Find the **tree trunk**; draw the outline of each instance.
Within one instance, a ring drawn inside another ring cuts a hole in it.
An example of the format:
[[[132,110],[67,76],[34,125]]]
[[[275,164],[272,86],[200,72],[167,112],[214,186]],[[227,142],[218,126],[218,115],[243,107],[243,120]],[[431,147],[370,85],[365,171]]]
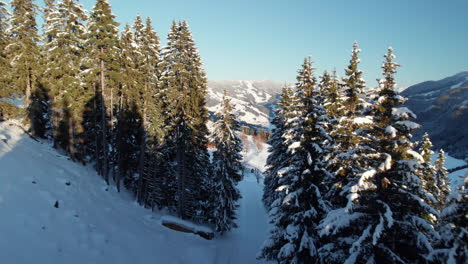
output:
[[[147,142],[146,143],[147,137],[146,129],[147,127],[147,123],[146,108],[147,108],[145,99],[144,98],[143,107],[142,121],[141,130],[141,137],[139,159],[138,168],[139,176],[138,185],[137,198],[140,205],[143,201],[144,194],[143,193],[143,180],[144,174],[145,158],[145,154]],[[145,92],[147,88],[147,87],[146,83],[145,86]]]
[[[184,140],[180,135],[178,130],[177,137],[180,142],[176,142],[176,165],[177,163],[176,172],[176,179],[178,186],[178,213],[179,217],[183,219],[187,219],[186,210],[186,189],[185,191],[186,185],[185,181],[186,179],[185,156],[184,149],[185,151]]]
[[[69,136],[68,149],[71,159],[74,161],[76,160],[75,158],[76,153],[75,146],[75,131],[73,119],[71,116],[68,121],[69,122],[68,129],[69,130],[68,132]]]
[[[105,76],[104,61],[101,57],[100,62],[100,69],[101,101],[101,120],[102,148],[103,162],[102,166],[103,176],[107,184],[109,184],[108,165],[108,150],[107,135],[106,112],[106,108],[105,104],[106,100],[105,91]],[[103,51],[101,47],[101,56],[103,53]]]

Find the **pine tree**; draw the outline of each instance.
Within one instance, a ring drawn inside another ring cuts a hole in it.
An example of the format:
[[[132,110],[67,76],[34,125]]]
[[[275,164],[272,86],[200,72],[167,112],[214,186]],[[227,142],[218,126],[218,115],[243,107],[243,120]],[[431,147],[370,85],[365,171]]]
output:
[[[355,41],[353,48],[350,63],[345,71],[346,75],[343,79],[343,84],[338,81],[335,72],[331,77],[329,83],[321,81],[327,95],[325,102],[327,110],[331,117],[331,122],[332,126],[329,126],[329,134],[332,136],[336,146],[330,155],[330,161],[328,162],[329,170],[333,172],[333,176],[328,179],[327,185],[331,186],[327,195],[327,199],[333,203],[335,208],[344,208],[348,202],[348,198],[344,194],[343,190],[361,173],[365,172],[368,168],[369,158],[366,156],[373,151],[365,147],[365,144],[368,140],[366,135],[372,120],[370,116],[365,116],[366,107],[365,95],[363,91],[365,82],[362,78],[362,72],[358,67],[360,60],[358,55],[361,51]]]
[[[34,4],[32,0],[12,0],[10,4],[12,12],[9,23],[10,27],[8,31],[10,42],[5,50],[10,66],[11,64],[10,80],[11,82],[7,93],[9,97],[23,98],[23,104],[25,109],[30,113],[37,113],[36,109],[29,109],[33,99],[32,95],[37,87],[37,80],[40,73],[40,68],[38,63],[40,60],[40,55],[38,43],[40,40],[37,29],[36,16],[38,12],[38,6]],[[33,133],[37,132],[32,121],[31,126]],[[31,122],[35,117],[29,116]]]
[[[427,133],[424,133],[420,148],[420,153],[424,162],[421,164],[421,168],[419,171],[419,175],[422,181],[423,186],[427,191],[429,193],[432,206],[439,207],[443,204],[443,200],[440,200],[441,197],[439,197],[440,191],[437,186],[436,181],[436,169],[431,160],[434,153],[431,149],[433,145]]]
[[[441,218],[439,226],[439,230],[441,238],[438,242],[436,249],[431,256],[430,260],[434,263],[447,263],[451,264],[460,263],[464,263],[468,258],[468,228],[467,224],[468,206],[468,178],[465,178],[463,185],[459,186],[458,191],[451,194],[448,198],[448,202],[441,214]]]
[[[364,172],[357,174],[343,190],[348,200],[347,205],[343,208],[331,211],[320,225],[322,234],[332,243],[321,249],[326,263],[426,263],[428,255],[432,250],[431,239],[438,236],[433,227],[438,212],[428,204],[428,194],[424,188],[418,174],[423,158],[413,148],[413,144],[410,140],[412,131],[420,126],[409,120],[414,116],[407,108],[401,107],[404,99],[395,92],[394,74],[398,65],[393,61],[394,57],[391,47],[385,57],[385,61],[382,67],[384,78],[380,83],[379,97],[376,103],[373,129],[369,136],[373,139],[366,143],[367,148],[374,149],[368,156],[374,158],[369,163],[370,167]]]
[[[81,68],[81,61],[84,54],[85,30],[84,22],[87,18],[85,10],[73,0],[63,0],[54,5],[53,1],[48,1],[48,7],[45,13],[45,25],[44,34],[46,65],[43,78],[43,82],[47,87],[52,100],[52,124],[54,131],[54,142],[63,149],[67,151],[73,159],[82,159],[81,144],[77,136],[83,132],[81,125],[83,113],[83,107],[85,103],[89,99],[82,87]]]
[[[111,137],[110,133],[114,126],[113,121],[116,92],[119,81],[119,75],[118,54],[119,50],[118,31],[118,23],[114,20],[116,16],[111,13],[111,6],[107,0],[97,0],[95,6],[93,7],[87,27],[88,29],[86,39],[87,57],[86,70],[86,80],[88,84],[94,91],[94,98],[90,100],[89,104],[93,111],[92,115],[93,119],[91,122],[85,120],[91,128],[94,140],[87,137],[88,144],[94,147],[93,155],[96,160],[96,167],[99,174],[109,183],[109,169],[112,159],[109,149]]]
[[[345,93],[347,104],[347,108],[348,116],[352,116],[361,108],[362,100],[363,89],[365,88],[365,82],[362,76],[362,71],[358,69],[358,64],[361,62],[358,56],[361,51],[356,41],[353,45],[352,55],[348,67],[345,71],[346,77],[342,78],[345,86],[344,94]]]
[[[329,204],[322,198],[323,188],[322,182],[329,176],[324,158],[330,143],[330,139],[326,132],[326,128],[328,121],[323,104],[323,97],[316,83],[310,58],[307,58],[299,71],[298,78],[297,89],[293,111],[296,115],[287,121],[288,129],[283,136],[288,147],[287,152],[289,163],[279,170],[280,176],[278,189],[280,193],[277,200],[273,202],[270,217],[273,227],[270,233],[270,237],[265,243],[259,257],[283,263],[319,263],[317,248],[321,247],[317,231],[317,225],[329,209]]]
[[[338,124],[338,119],[345,115],[343,83],[340,82],[338,78],[335,69],[331,75],[325,71],[319,84],[324,94],[324,104],[326,108],[328,117],[331,118],[331,122],[334,124]]]
[[[171,188],[165,188],[169,185],[168,180],[163,173],[168,168],[161,149],[161,145],[166,132],[163,128],[164,120],[161,78],[161,65],[162,59],[160,53],[160,43],[159,38],[152,26],[151,18],[147,17],[143,33],[140,33],[143,37],[139,45],[140,51],[144,57],[144,61],[142,71],[144,78],[144,94],[141,96],[145,99],[144,104],[144,118],[146,118],[145,127],[146,134],[144,143],[141,149],[145,146],[145,156],[140,156],[139,169],[140,179],[146,181],[146,199],[144,202],[147,206],[152,208],[156,207],[161,208],[174,202],[169,199],[173,199],[174,195],[170,192]],[[140,188],[144,187],[140,181]],[[143,193],[140,189],[139,193]]]
[[[118,104],[116,111],[117,123],[115,129],[115,138],[114,142],[117,155],[117,172],[115,176],[118,191],[120,191],[120,183],[123,179],[125,185],[130,188],[134,189],[133,175],[137,172],[138,162],[144,129],[142,122],[142,101],[141,94],[143,90],[143,77],[140,67],[143,58],[135,41],[134,34],[131,27],[127,24],[122,34],[120,42],[120,63],[121,68],[120,73],[120,78],[118,97],[119,95]]]
[[[242,152],[242,143],[236,132],[240,130],[240,125],[232,112],[233,108],[230,104],[230,99],[227,99],[226,90],[223,99],[223,103],[221,111],[217,113],[218,121],[215,122],[212,137],[216,150],[213,154],[212,166],[213,184],[212,182],[213,194],[211,202],[214,207],[212,213],[213,221],[216,231],[221,234],[238,226],[234,221],[236,218],[236,210],[238,206],[237,202],[241,197],[240,193],[236,186],[242,179],[241,171],[243,170],[241,150]]]
[[[6,3],[0,0],[0,85],[1,89],[0,90],[0,98],[4,97],[8,97],[6,86],[7,87],[9,79],[7,73],[10,72],[9,65],[6,55],[6,48],[9,43],[9,37],[7,33],[8,25],[8,19],[10,14],[6,7]],[[1,110],[6,107],[5,103],[0,99],[0,114],[0,119],[3,112],[7,112],[6,109]]]
[[[146,161],[150,145],[154,146],[151,152],[159,157],[159,150],[155,149],[158,145],[162,136],[160,128],[160,123],[162,123],[162,113],[158,99],[160,73],[160,55],[159,38],[152,27],[150,18],[148,18],[145,26],[140,16],[137,17],[133,25],[135,36],[134,37],[138,52],[141,58],[138,66],[138,70],[141,76],[140,104],[142,119],[141,128],[142,132],[140,142],[141,140],[138,162],[138,168],[139,176],[137,186],[137,198],[139,202],[148,206],[154,207],[156,197],[154,191],[146,186],[149,184],[156,186],[155,180],[158,181],[161,176],[157,173],[147,169],[147,167],[155,168],[156,166],[151,162],[156,162],[155,156]],[[149,200],[149,196],[154,197]]]
[[[288,161],[287,158],[287,146],[284,141],[283,135],[287,129],[286,122],[293,114],[293,91],[291,87],[285,86],[282,90],[280,101],[278,103],[278,108],[275,112],[275,116],[271,122],[275,126],[272,132],[272,135],[268,142],[270,146],[269,151],[269,155],[266,162],[267,168],[264,183],[263,201],[265,206],[268,211],[271,209],[271,205],[277,198],[277,194],[276,190],[279,186],[278,183],[279,177],[278,173],[279,169],[286,167]]]
[[[440,149],[436,160],[434,166],[435,164],[435,185],[436,185],[439,192],[437,193],[439,202],[440,200],[441,206],[445,206],[446,200],[450,193],[451,192],[447,169],[443,166],[445,166],[445,152],[441,149]]]
[[[208,118],[208,113],[206,105],[207,81],[202,66],[201,60],[186,22],[174,22],[168,35],[168,45],[164,50],[163,74],[162,79],[168,105],[165,106],[167,118],[166,123],[169,131],[165,141],[168,159],[173,162],[173,166],[168,170],[173,173],[177,183],[177,213],[182,218],[190,218],[204,222],[209,213],[208,208],[204,208],[203,203],[209,200],[209,191],[205,189],[209,181],[208,177],[209,159],[207,148],[207,137],[208,131],[206,125]]]

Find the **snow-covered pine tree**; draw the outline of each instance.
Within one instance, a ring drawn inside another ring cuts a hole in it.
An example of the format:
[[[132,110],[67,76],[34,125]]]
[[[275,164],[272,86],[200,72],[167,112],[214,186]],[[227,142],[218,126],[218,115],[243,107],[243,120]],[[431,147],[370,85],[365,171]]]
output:
[[[51,101],[51,113],[54,141],[55,145],[60,147],[68,152],[73,159],[82,160],[82,146],[78,137],[83,132],[82,123],[82,118],[85,104],[90,98],[90,93],[85,91],[82,86],[81,65],[81,60],[84,55],[85,29],[84,23],[87,18],[86,12],[79,3],[73,0],[63,0],[56,4],[52,1],[47,1],[47,6],[45,14],[44,43],[44,53],[46,64],[43,76],[43,83],[47,87]]]
[[[423,159],[423,162],[419,171],[418,174],[422,181],[423,186],[431,197],[431,205],[436,208],[440,209],[443,205],[445,198],[440,197],[440,190],[439,190],[436,182],[437,174],[436,168],[432,162],[432,156],[434,153],[431,149],[433,146],[428,134],[429,133],[425,133],[421,142],[419,152]]]
[[[434,163],[436,172],[435,173],[435,185],[436,185],[439,192],[437,197],[440,202],[442,207],[445,206],[446,200],[450,193],[451,192],[447,169],[445,167],[445,153],[443,149],[440,149],[436,160]]]
[[[7,33],[8,25],[8,20],[10,15],[7,9],[7,5],[4,1],[0,1],[0,88],[1,86],[0,93],[0,98],[4,97],[8,97],[7,87],[10,77],[8,77],[8,73],[10,72],[9,63],[7,59],[6,48],[9,42],[9,37]],[[10,114],[7,110],[7,104],[2,100],[0,100],[0,118],[3,117],[2,113],[6,115]]]
[[[161,177],[160,173],[153,172],[150,168],[156,168],[161,164],[150,164],[158,161],[156,157],[160,157],[158,147],[162,134],[160,128],[163,120],[161,108],[158,99],[159,81],[161,73],[160,68],[160,55],[159,38],[152,27],[150,18],[148,18],[145,26],[140,16],[137,17],[133,25],[135,45],[140,58],[138,68],[139,73],[142,77],[139,92],[139,106],[142,118],[141,127],[142,134],[140,136],[140,147],[138,161],[138,173],[139,177],[135,187],[138,201],[146,206],[153,208],[159,196],[154,190],[154,188],[162,188],[162,186],[157,187],[160,183]],[[157,156],[148,158],[149,152]],[[148,185],[154,186],[151,189]],[[151,145],[152,150],[149,149]],[[157,205],[160,206],[158,201]]]
[[[299,72],[297,79],[294,107],[293,111],[295,115],[286,121],[288,129],[283,135],[287,149],[287,153],[290,164],[286,164],[277,172],[280,174],[277,200],[273,202],[270,214],[270,221],[273,225],[269,239],[265,241],[263,248],[258,257],[273,260],[279,263],[319,263],[317,248],[321,247],[316,227],[320,221],[329,209],[329,205],[322,197],[324,179],[329,177],[324,158],[330,143],[330,137],[325,133],[328,120],[325,113],[321,91],[317,86],[310,58],[306,58]]]
[[[468,178],[465,177],[463,185],[459,186],[457,191],[453,192],[448,198],[446,206],[443,210],[438,228],[441,237],[437,244],[436,249],[431,256],[430,260],[434,263],[445,263],[450,264],[465,263],[468,258],[468,223],[467,219],[468,211]]]
[[[395,92],[394,74],[398,65],[393,60],[394,56],[390,47],[382,67],[384,78],[380,83],[379,97],[376,101],[373,131],[369,135],[373,140],[366,143],[367,147],[376,151],[367,156],[374,158],[367,171],[357,174],[343,190],[348,200],[347,205],[340,210],[333,210],[321,224],[321,233],[334,242],[330,248],[324,247],[326,263],[426,263],[428,255],[432,250],[431,239],[438,236],[434,229],[432,224],[438,214],[436,210],[428,204],[429,195],[423,187],[422,182],[417,173],[424,159],[413,149],[413,144],[410,140],[412,131],[420,126],[409,120],[415,116],[409,109],[400,106],[405,100]],[[333,251],[339,249],[338,253]]]
[[[331,76],[326,70],[323,74],[319,84],[323,92],[324,96],[324,106],[326,107],[327,113],[333,124],[338,124],[339,118],[345,115],[343,83],[337,78],[336,70],[333,70]]]
[[[107,0],[97,0],[91,12],[87,27],[86,46],[87,50],[86,67],[86,82],[89,88],[95,92],[93,98],[88,102],[91,120],[85,120],[89,128],[87,139],[88,141],[87,145],[95,149],[92,152],[93,156],[96,161],[96,168],[99,174],[109,183],[109,169],[112,158],[109,152],[110,141],[113,137],[109,136],[113,126],[113,114],[116,98],[116,92],[119,81],[119,59],[118,22],[115,21],[115,16],[111,11],[111,6]]]
[[[127,24],[122,33],[120,41],[120,74],[118,106],[116,108],[117,123],[115,127],[115,138],[114,142],[117,156],[117,171],[115,179],[117,184],[117,189],[120,190],[120,183],[122,180],[128,188],[135,190],[133,175],[137,173],[138,161],[142,137],[144,130],[142,123],[142,105],[143,79],[144,77],[141,72],[141,65],[143,58],[135,41],[134,34],[131,27]]]
[[[152,25],[152,20],[148,16],[143,32],[143,38],[139,46],[140,51],[145,57],[142,70],[145,77],[144,81],[145,85],[144,95],[146,106],[146,122],[145,129],[147,133],[146,138],[146,151],[148,152],[142,166],[147,172],[146,178],[148,195],[147,194],[146,206],[153,208],[156,207],[160,208],[170,203],[166,200],[173,195],[167,197],[164,195],[166,185],[164,181],[166,179],[163,174],[166,161],[164,159],[160,147],[166,132],[163,128],[164,119],[163,116],[163,105],[161,91],[161,67],[162,61],[159,38]]]
[[[362,107],[362,102],[363,90],[366,84],[364,79],[362,77],[362,71],[358,69],[358,67],[360,60],[358,56],[361,51],[359,48],[358,43],[355,40],[349,65],[345,71],[346,77],[343,78],[343,80],[345,87],[344,93],[346,97],[347,105],[346,112],[347,110],[347,116],[352,116],[356,114]]]
[[[361,50],[358,47],[357,42],[354,42],[350,62],[345,72],[346,76],[341,84],[337,79],[335,72],[330,79],[329,88],[325,89],[326,96],[325,104],[331,117],[331,122],[332,126],[329,127],[329,133],[336,144],[331,153],[329,163],[328,161],[329,170],[333,172],[333,176],[328,179],[326,185],[331,187],[326,195],[328,200],[332,202],[335,208],[344,208],[349,201],[343,191],[344,187],[348,185],[350,180],[366,170],[368,159],[366,156],[371,151],[363,146],[367,139],[366,134],[372,121],[371,116],[364,116],[366,103],[364,90],[365,82],[362,78],[362,72],[358,67],[360,60],[358,56]],[[321,86],[328,86],[324,82]]]
[[[168,37],[168,45],[164,50],[164,71],[162,75],[163,87],[168,104],[165,108],[168,131],[165,142],[168,159],[172,164],[168,171],[173,174],[177,184],[177,212],[180,218],[193,219],[199,221],[206,221],[209,214],[207,208],[203,208],[203,204],[209,200],[209,191],[207,187],[209,164],[209,157],[207,149],[207,140],[208,130],[206,126],[208,119],[208,112],[206,105],[207,82],[199,54],[196,48],[186,21],[177,23],[173,22]]]
[[[275,116],[272,121],[273,126],[272,135],[267,143],[270,145],[269,151],[269,155],[266,162],[267,168],[264,183],[263,201],[265,206],[268,211],[271,209],[271,204],[277,199],[276,190],[279,187],[278,182],[279,179],[278,170],[287,166],[287,146],[284,141],[283,135],[286,130],[286,122],[293,114],[293,89],[289,86],[283,86],[282,93],[278,104],[278,108],[275,112]]]
[[[213,208],[211,217],[216,231],[221,234],[238,226],[235,223],[236,216],[237,202],[241,197],[240,193],[237,187],[238,182],[242,180],[242,173],[243,168],[241,150],[242,152],[242,142],[237,133],[240,129],[240,125],[232,111],[233,109],[225,90],[223,98],[222,109],[216,115],[218,119],[214,124],[212,136],[212,140],[216,148],[213,154],[212,165],[212,190],[213,194],[209,206]]]
[[[31,109],[30,106],[33,102],[33,94],[35,94],[38,84],[38,78],[40,74],[40,52],[38,43],[40,40],[37,27],[36,18],[38,11],[38,6],[31,0],[12,0],[10,3],[12,13],[9,20],[10,27],[7,31],[11,42],[6,46],[5,51],[11,68],[10,76],[15,76],[15,78],[10,78],[10,88],[7,92],[9,96],[13,96],[23,99],[23,104],[28,112],[28,120],[33,121],[41,116],[33,116],[39,113],[38,109]],[[33,133],[37,132],[34,122],[31,122],[31,129]],[[40,103],[34,105],[40,105]]]

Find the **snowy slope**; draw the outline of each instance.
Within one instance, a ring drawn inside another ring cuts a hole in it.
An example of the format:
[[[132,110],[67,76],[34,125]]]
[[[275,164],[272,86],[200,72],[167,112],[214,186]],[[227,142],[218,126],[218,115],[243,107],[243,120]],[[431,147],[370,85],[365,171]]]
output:
[[[414,133],[416,139],[419,140],[424,132],[428,132],[436,149],[442,148],[452,156],[462,159],[468,158],[468,120],[468,71],[464,71],[449,77],[436,81],[429,81],[414,85],[403,91],[402,95],[409,98],[406,104],[417,116],[417,122],[423,127]]]
[[[268,127],[271,114],[271,110],[272,104],[276,103],[278,96],[281,92],[281,88],[285,84],[271,81],[208,81],[208,106],[210,112],[215,112],[221,107],[220,105],[225,89],[233,105],[240,121],[257,126]]]
[[[3,122],[0,126],[0,198],[0,258],[3,263],[135,263],[257,263],[255,256],[267,234],[267,217],[261,202],[262,185],[257,183],[256,178],[248,172],[240,187],[243,197],[239,213],[239,228],[223,237],[209,241],[195,235],[173,231],[161,226],[161,213],[154,213],[137,205],[128,193],[117,193],[112,186],[108,187],[92,168],[69,161],[67,157],[59,154],[46,142],[36,142],[27,137],[20,129]],[[260,167],[264,164],[248,163]],[[58,200],[58,208],[53,207]]]

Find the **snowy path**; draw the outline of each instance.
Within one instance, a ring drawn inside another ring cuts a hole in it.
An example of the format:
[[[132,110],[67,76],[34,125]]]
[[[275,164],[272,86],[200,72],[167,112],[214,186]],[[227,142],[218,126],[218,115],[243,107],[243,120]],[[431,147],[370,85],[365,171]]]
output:
[[[200,263],[260,263],[254,258],[266,237],[267,221],[261,201],[262,185],[257,183],[255,177],[249,173],[240,185],[243,197],[239,211],[239,227],[224,237],[209,241],[192,234],[176,232],[161,226],[160,221],[161,215],[138,206],[129,194],[116,192],[114,187],[108,187],[92,168],[69,161],[67,157],[59,154],[46,143],[34,142],[18,129],[5,123],[0,123],[0,256],[1,263],[81,263],[163,263],[167,264]],[[250,165],[264,166],[258,162]],[[58,201],[58,208],[53,207]]]

